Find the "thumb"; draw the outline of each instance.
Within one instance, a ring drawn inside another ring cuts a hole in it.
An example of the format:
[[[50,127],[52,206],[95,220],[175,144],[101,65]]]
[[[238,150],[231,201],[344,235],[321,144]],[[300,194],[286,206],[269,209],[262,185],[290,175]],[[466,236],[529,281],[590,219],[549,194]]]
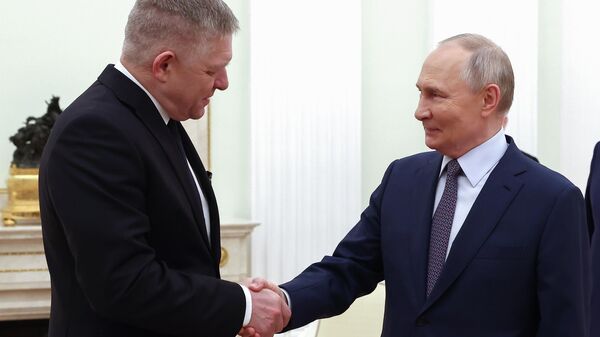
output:
[[[262,278],[253,278],[249,284],[247,285],[250,290],[257,292],[262,290],[267,287],[268,287],[268,281]]]

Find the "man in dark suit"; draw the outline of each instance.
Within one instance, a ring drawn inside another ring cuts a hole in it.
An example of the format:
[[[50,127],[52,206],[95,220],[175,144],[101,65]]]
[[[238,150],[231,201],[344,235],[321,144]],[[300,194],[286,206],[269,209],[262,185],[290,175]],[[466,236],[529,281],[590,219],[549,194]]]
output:
[[[244,324],[251,324],[260,336],[269,336],[286,324],[290,312],[281,298],[271,291],[255,293],[240,285],[219,279],[220,246],[219,218],[216,200],[206,171],[180,121],[200,118],[214,91],[228,88],[226,66],[232,58],[231,44],[232,35],[238,28],[237,20],[226,4],[219,0],[137,0],[130,14],[120,63],[106,67],[96,82],[68,107],[57,121],[44,152],[40,168],[40,200],[45,250],[52,283],[52,299],[49,336],[212,336],[233,337]]]
[[[583,198],[579,190],[565,178],[524,156],[510,137],[504,135],[502,121],[512,102],[514,82],[512,68],[506,54],[490,40],[478,35],[465,34],[446,39],[427,57],[417,83],[421,98],[414,116],[423,124],[427,146],[437,151],[418,154],[397,160],[390,165],[357,224],[340,243],[332,255],[312,265],[291,281],[280,286],[287,294],[264,280],[255,280],[252,290],[268,287],[288,297],[293,314],[287,329],[299,327],[317,319],[338,315],[347,309],[356,298],[372,292],[379,281],[385,280],[386,296],[382,337],[420,336],[437,337],[535,337],[580,337],[588,335],[590,286],[589,273],[589,251]]]
[[[591,332],[590,336],[595,337],[600,337],[600,230],[597,229],[600,228],[600,142],[595,145],[586,191],[586,203],[589,232],[591,236],[593,269],[592,268],[593,281],[591,319]]]

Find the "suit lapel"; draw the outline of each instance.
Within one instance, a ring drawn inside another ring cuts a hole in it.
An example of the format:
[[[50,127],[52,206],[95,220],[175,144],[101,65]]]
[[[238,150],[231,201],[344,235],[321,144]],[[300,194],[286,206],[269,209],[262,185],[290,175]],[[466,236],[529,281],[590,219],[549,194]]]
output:
[[[178,175],[178,177],[186,194],[203,239],[207,247],[210,247],[210,242],[208,238],[207,230],[200,196],[192,177],[186,161],[176,155],[175,155],[177,162],[182,165],[175,165]],[[195,153],[188,136],[180,122],[170,121],[175,123],[179,133],[181,135],[186,159],[191,163],[193,170],[192,158]],[[194,172],[202,189],[205,190],[202,186],[201,175],[196,169]],[[186,145],[192,146],[192,150],[186,149]],[[177,152],[173,153],[173,154],[181,152],[178,147]]]
[[[170,163],[187,198],[189,203],[198,228],[205,243],[207,248],[210,247],[202,213],[201,204],[198,204],[196,197],[197,193],[195,186],[191,186],[188,182],[189,169],[185,163],[178,154],[180,152],[179,148],[155,106],[146,93],[140,87],[111,65],[109,65],[97,79],[103,84],[110,88],[120,101],[129,106],[156,139],[162,148]]]
[[[410,195],[412,199],[410,209],[415,217],[414,222],[416,225],[413,232],[414,236],[410,242],[410,255],[413,267],[413,271],[415,286],[415,294],[419,303],[424,303],[426,291],[425,290],[427,267],[427,256],[434,199],[442,160],[442,156],[436,153],[436,155],[428,160],[425,165],[417,171],[413,181],[412,191]]]
[[[215,194],[205,168],[187,133],[182,127],[181,132],[183,139],[183,145],[188,159],[194,171],[209,206],[210,232],[211,232],[210,239],[212,255],[214,256],[218,273],[218,267],[220,260],[220,222],[218,208]]]
[[[443,271],[437,283],[425,304],[423,311],[427,310],[451,285],[455,281],[477,253],[480,248],[487,239],[498,223],[502,216],[522,187],[522,183],[515,176],[525,171],[525,166],[521,165],[525,159],[509,137],[509,142],[509,147],[503,157],[490,175],[469,213],[452,246]]]

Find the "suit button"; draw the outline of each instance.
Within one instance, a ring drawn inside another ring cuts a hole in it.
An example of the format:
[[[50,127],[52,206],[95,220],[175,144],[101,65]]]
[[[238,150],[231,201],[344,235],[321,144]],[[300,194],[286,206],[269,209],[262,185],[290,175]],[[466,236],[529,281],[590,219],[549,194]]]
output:
[[[425,316],[419,316],[416,321],[416,326],[421,327],[425,326],[429,324],[429,322]]]

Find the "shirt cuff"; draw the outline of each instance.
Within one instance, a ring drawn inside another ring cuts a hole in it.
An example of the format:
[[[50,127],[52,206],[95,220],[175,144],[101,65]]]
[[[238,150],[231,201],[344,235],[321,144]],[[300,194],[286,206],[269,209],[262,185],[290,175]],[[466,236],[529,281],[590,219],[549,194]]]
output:
[[[290,309],[291,311],[292,306],[290,297],[288,293],[285,289],[281,288],[280,288],[284,295],[288,306]]]
[[[245,296],[246,302],[246,306],[244,318],[243,322],[243,326],[247,326],[250,322],[252,314],[252,300],[251,296],[250,291],[246,286],[240,285],[241,286]]]

